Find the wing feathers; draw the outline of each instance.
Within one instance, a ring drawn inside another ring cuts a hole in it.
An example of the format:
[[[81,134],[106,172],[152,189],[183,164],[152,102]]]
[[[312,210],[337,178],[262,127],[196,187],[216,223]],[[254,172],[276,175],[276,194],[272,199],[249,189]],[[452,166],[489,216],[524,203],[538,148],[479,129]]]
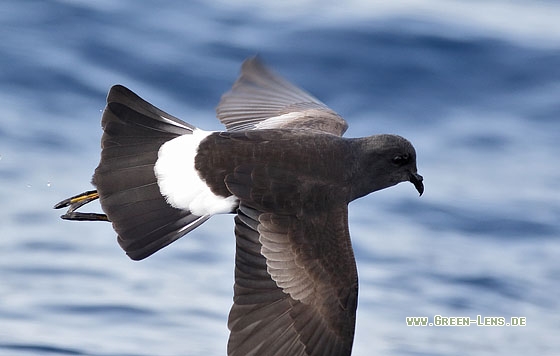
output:
[[[316,98],[271,72],[256,57],[247,60],[243,63],[241,73],[231,90],[223,96],[216,110],[218,118],[226,127],[228,131],[251,130],[265,128],[292,128],[317,130],[341,136],[347,130],[347,123],[337,114]]]
[[[236,237],[237,245],[234,295],[234,305],[231,310],[228,325],[231,331],[228,352],[232,355],[284,355],[286,351],[296,355],[337,356],[350,354],[353,339],[357,286],[352,276],[345,276],[349,284],[337,285],[342,282],[320,265],[332,264],[346,270],[345,263],[353,264],[352,260],[348,261],[343,249],[341,259],[323,261],[314,257],[319,255],[312,250],[320,249],[321,239],[341,238],[341,236],[328,236],[329,231],[339,231],[331,228],[327,222],[323,228],[311,232],[316,226],[303,227],[308,220],[303,216],[301,221],[293,216],[259,212],[259,210],[249,207],[241,200],[236,219]],[[334,218],[340,212],[335,208],[335,214],[328,219],[335,225],[341,221]],[[347,211],[342,207],[342,213]]]
[[[281,166],[236,162],[234,170],[225,172],[224,186],[219,186],[237,196],[240,203],[235,221],[236,247],[234,299],[228,322],[231,333],[228,345],[228,355],[292,356],[337,356],[350,355],[353,340],[357,294],[357,278],[348,232],[346,202],[324,195],[329,191],[323,183],[314,180],[315,172],[305,171],[310,181],[302,182],[291,165]],[[101,159],[93,178],[102,207],[118,235],[118,242],[132,259],[142,259],[171,243],[207,220],[210,216],[195,216],[190,211],[173,208],[161,194],[154,171],[160,146],[179,136],[192,134],[196,128],[151,105],[123,86],[118,85],[111,88],[102,120],[103,133]],[[268,70],[259,60],[253,58],[244,62],[241,73],[231,90],[223,96],[216,110],[219,119],[229,131],[248,130],[240,134],[222,133],[232,139],[265,143],[272,136],[280,142],[282,135],[292,136],[298,130],[311,130],[329,134],[322,137],[332,138],[345,132],[347,125],[342,117],[311,95]]]

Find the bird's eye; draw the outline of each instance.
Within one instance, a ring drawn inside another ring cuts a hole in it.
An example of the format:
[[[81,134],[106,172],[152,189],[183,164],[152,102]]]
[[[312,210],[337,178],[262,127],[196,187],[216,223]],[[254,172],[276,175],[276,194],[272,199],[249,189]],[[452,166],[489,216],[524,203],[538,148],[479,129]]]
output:
[[[392,160],[393,163],[397,165],[401,166],[409,162],[410,159],[408,154],[402,154],[404,155],[399,155],[394,157]]]

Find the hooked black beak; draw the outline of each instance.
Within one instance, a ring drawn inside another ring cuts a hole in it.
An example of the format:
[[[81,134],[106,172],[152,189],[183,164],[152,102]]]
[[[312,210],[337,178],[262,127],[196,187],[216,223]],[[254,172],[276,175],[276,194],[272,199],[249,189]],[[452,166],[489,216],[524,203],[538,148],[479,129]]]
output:
[[[415,187],[421,196],[423,193],[424,192],[423,177],[417,173],[411,173],[409,179],[409,180]]]

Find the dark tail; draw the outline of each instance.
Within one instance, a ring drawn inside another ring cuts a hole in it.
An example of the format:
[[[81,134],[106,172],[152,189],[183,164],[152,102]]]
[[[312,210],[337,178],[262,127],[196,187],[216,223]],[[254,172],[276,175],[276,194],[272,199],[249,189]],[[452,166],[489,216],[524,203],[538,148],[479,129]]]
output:
[[[68,207],[68,212],[61,218],[71,220],[110,221],[118,235],[118,242],[130,258],[137,260],[145,258],[176,240],[206,221],[210,216],[195,216],[188,211],[175,208],[168,204],[160,192],[154,170],[154,166],[157,160],[159,148],[166,142],[181,135],[192,134],[194,127],[164,112],[145,101],[124,86],[116,85],[110,89],[102,120],[103,130],[101,160],[95,171],[92,182],[98,191],[89,191],[65,200],[57,204],[55,208]],[[104,214],[75,212],[75,210],[99,197]]]

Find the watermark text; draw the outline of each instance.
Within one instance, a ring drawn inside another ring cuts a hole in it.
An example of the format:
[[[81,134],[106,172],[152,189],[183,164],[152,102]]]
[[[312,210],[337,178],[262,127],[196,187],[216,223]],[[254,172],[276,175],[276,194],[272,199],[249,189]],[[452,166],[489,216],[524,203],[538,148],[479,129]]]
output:
[[[406,317],[406,326],[469,326],[473,325],[478,326],[526,326],[526,317],[521,316],[508,318],[504,317],[484,317],[478,314],[475,318],[460,316],[447,316],[435,315],[431,320],[427,317]]]

